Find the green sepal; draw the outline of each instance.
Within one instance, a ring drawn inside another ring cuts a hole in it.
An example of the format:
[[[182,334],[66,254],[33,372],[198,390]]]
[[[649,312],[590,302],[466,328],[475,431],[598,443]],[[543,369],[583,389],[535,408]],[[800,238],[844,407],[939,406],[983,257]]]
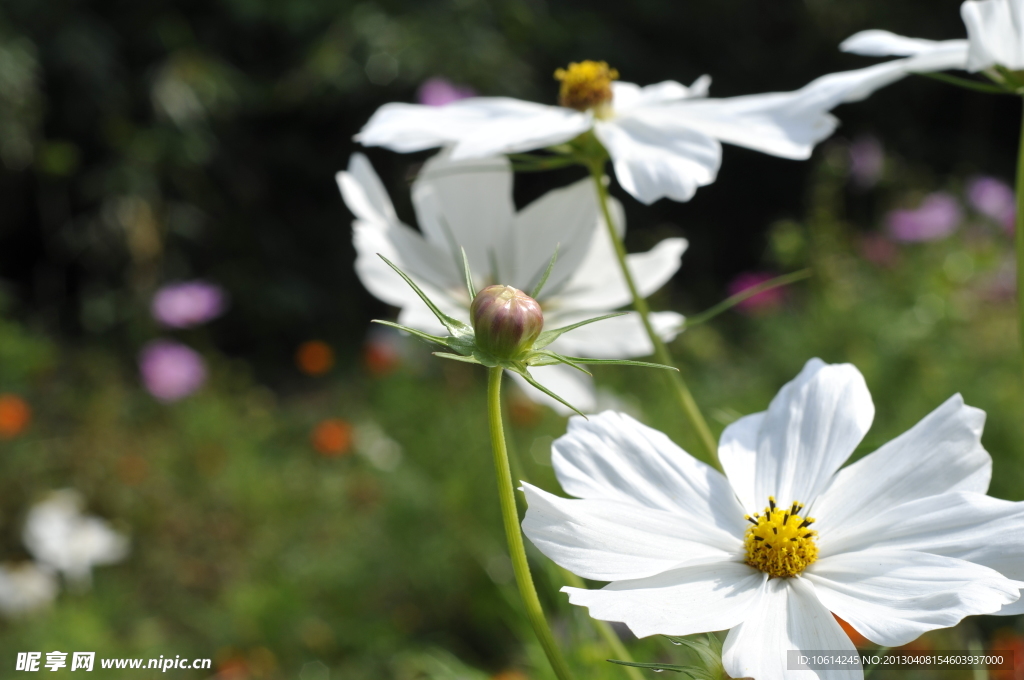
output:
[[[569,331],[591,323],[628,314],[628,312],[618,312],[585,320],[571,325],[548,331],[542,332],[538,337],[534,344],[533,348],[539,350],[549,345],[561,335]]]
[[[529,366],[546,366],[558,364],[564,364],[582,372],[591,377],[592,373],[588,371],[576,362],[550,351],[533,352],[524,362]]]
[[[467,289],[469,293],[471,302],[476,297],[477,293],[472,277],[467,255],[464,246],[461,250],[462,262]]]
[[[991,94],[1012,94],[1013,90],[1002,86],[989,84],[938,72],[921,72],[916,74],[957,86],[963,88]]]
[[[648,362],[643,362],[631,360],[597,359],[581,357],[576,357],[556,355],[565,360],[587,365],[623,365],[645,367],[679,371],[679,369],[673,366],[666,365]]]
[[[703,323],[728,310],[742,302],[762,292],[787,285],[811,277],[813,272],[809,269],[805,269],[776,277],[741,291],[727,298],[721,302],[702,312],[685,319],[682,325],[680,332],[689,328]]]
[[[448,359],[473,364],[482,365],[480,361],[476,357],[450,353],[440,352],[433,352],[432,354],[440,358]]]
[[[560,245],[560,243],[556,245],[555,250],[541,278],[530,294],[530,297],[536,299],[545,285],[556,262]]]
[[[435,336],[418,330],[392,322],[374,319],[370,322],[388,326],[407,332],[423,340],[446,347],[450,347],[449,338],[443,338],[439,336]]]
[[[520,366],[506,366],[507,369],[515,372],[523,377],[529,384],[573,411],[579,415],[587,419],[586,415],[562,398],[536,381],[532,376],[524,365]]]
[[[384,256],[378,253],[379,257],[403,278],[404,281],[411,287],[430,309],[438,319],[453,336],[458,337],[473,336],[473,331],[471,327],[464,323],[445,314],[435,305],[409,276]]]
[[[700,667],[655,663],[630,662],[612,659],[607,659],[607,661],[616,664],[626,666],[649,669],[657,671],[669,671],[686,674],[695,680],[715,680],[713,675],[705,669]]]

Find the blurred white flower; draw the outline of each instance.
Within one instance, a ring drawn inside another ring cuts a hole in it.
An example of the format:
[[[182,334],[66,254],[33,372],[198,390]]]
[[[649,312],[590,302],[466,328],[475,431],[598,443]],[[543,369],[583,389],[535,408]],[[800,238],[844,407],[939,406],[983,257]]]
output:
[[[58,583],[52,570],[32,562],[0,564],[0,612],[9,617],[15,617],[46,608],[54,601],[58,592]]]
[[[823,76],[796,91],[715,99],[707,97],[711,79],[704,75],[688,87],[671,80],[643,87],[632,83],[612,82],[618,75],[604,63],[586,61],[555,74],[562,80],[561,107],[502,97],[471,97],[440,107],[395,103],[382,105],[355,138],[366,146],[382,146],[402,153],[453,145],[452,159],[459,160],[528,151],[564,143],[592,130],[610,155],[618,181],[626,191],[647,205],[665,196],[682,202],[691,199],[697,188],[714,182],[721,160],[721,141],[785,158],[808,159],[815,144],[831,135],[838,122],[828,112],[840,103],[856,101],[904,74],[901,67],[886,64]]]
[[[23,540],[30,553],[41,563],[61,572],[70,582],[80,586],[88,586],[91,581],[91,570],[94,565],[112,564],[124,559],[128,553],[128,541],[126,537],[112,529],[106,521],[97,517],[82,515],[83,500],[78,492],[71,490],[61,490],[54,493],[30,509],[23,532]]]
[[[572,418],[567,434],[554,442],[552,463],[564,490],[579,499],[562,499],[524,483],[529,508],[522,528],[535,545],[556,563],[585,578],[612,582],[600,591],[564,587],[572,603],[588,607],[594,618],[625,622],[637,636],[690,634],[731,629],[724,644],[723,664],[729,676],[774,680],[805,675],[787,671],[786,650],[856,650],[830,611],[879,646],[900,646],[933,629],[954,625],[967,615],[991,613],[1014,614],[1024,611],[1018,600],[1024,574],[1024,505],[985,496],[991,476],[991,459],[980,443],[985,414],[954,395],[907,432],[844,469],[838,469],[859,444],[873,421],[874,407],[862,375],[851,365],[827,365],[815,359],[773,399],[767,411],[740,418],[722,433],[719,454],[726,476],[693,458],[663,435],[623,415],[607,412],[587,420]]]
[[[586,180],[552,191],[517,213],[512,198],[512,174],[508,160],[503,157],[452,162],[445,151],[427,162],[413,186],[412,198],[422,234],[400,222],[385,189],[366,158],[358,153],[351,158],[348,170],[338,173],[337,180],[346,204],[355,215],[354,242],[357,253],[356,270],[365,287],[378,298],[401,309],[398,323],[435,334],[445,331],[411,288],[378,256],[379,252],[403,269],[445,313],[469,323],[469,300],[459,247],[464,248],[477,288],[500,282],[529,292],[536,286],[558,246],[558,259],[538,299],[544,313],[547,330],[593,318],[632,302],[599,211],[594,187]],[[578,328],[555,341],[549,349],[566,355],[610,359],[646,356],[654,351],[637,314],[633,313]],[[647,253],[628,255],[628,263],[642,295],[656,291],[678,270],[687,243],[684,239],[670,237]],[[592,381],[583,373],[563,365],[530,368],[535,379],[582,410],[591,410],[595,404]],[[651,314],[651,320],[662,337],[669,341],[677,334],[684,317],[671,311]],[[566,407],[530,387],[527,394],[565,414]],[[620,205],[613,203],[617,226],[625,225]]]
[[[937,41],[903,37],[884,30],[869,30],[860,32],[845,40],[839,47],[844,51],[869,56],[901,56],[909,58],[901,60],[907,73],[958,69],[976,72],[995,66],[1002,66],[1011,70],[1024,69],[1024,0],[966,0],[961,6],[961,16],[967,29],[968,39]]]

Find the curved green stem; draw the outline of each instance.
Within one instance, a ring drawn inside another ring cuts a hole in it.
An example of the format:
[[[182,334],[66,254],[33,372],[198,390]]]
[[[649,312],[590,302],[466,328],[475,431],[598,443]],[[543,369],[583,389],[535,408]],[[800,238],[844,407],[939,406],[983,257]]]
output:
[[[667,346],[655,331],[649,318],[650,310],[646,301],[639,291],[627,264],[625,247],[616,229],[609,207],[608,191],[603,179],[604,161],[587,163],[588,169],[595,184],[602,213],[623,275],[633,299],[633,304],[654,347],[654,355],[658,363],[671,366],[675,365]],[[679,371],[661,371],[670,384],[670,388],[680,408],[695,434],[703,450],[704,458],[720,469],[715,438]]]
[[[1017,300],[1019,323],[1019,341],[1022,353],[1024,350],[1024,113],[1022,113],[1018,157],[1016,184],[1016,201],[1017,205],[1015,231],[1017,270]]]
[[[571,675],[546,621],[531,575],[523,543],[503,429],[501,410],[500,389],[503,369],[499,367],[489,368],[488,389],[488,413],[492,446],[498,482],[498,491],[504,526],[515,577],[529,620],[554,671],[559,680],[571,680]]]

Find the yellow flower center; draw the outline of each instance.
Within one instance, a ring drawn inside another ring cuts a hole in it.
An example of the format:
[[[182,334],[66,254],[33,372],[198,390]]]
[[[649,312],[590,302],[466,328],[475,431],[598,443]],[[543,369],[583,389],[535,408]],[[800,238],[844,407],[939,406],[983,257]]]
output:
[[[592,110],[600,116],[610,112],[610,103],[613,98],[611,83],[619,77],[617,70],[609,68],[608,63],[587,60],[579,63],[570,63],[567,69],[556,69],[554,77],[561,82],[559,97],[560,105],[581,111]]]
[[[769,504],[764,513],[744,517],[753,525],[747,528],[745,537],[746,563],[751,566],[769,574],[773,578],[797,576],[817,559],[818,550],[815,541],[817,532],[808,528],[815,520],[798,515],[804,506],[795,501],[789,509],[777,508],[774,497],[769,497]]]

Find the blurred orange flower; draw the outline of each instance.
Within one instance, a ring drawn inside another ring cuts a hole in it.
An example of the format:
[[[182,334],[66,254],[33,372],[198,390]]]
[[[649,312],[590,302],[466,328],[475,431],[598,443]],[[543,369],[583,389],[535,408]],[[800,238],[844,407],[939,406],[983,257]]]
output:
[[[870,641],[858,632],[847,622],[833,614],[834,617],[851,640],[856,647],[860,648],[871,644]]]
[[[339,419],[328,419],[321,422],[314,428],[311,439],[313,447],[318,453],[327,457],[333,457],[345,455],[350,451],[353,431],[352,425],[346,421]]]
[[[504,670],[492,676],[490,680],[529,680],[525,674],[517,670]]]
[[[319,376],[325,374],[334,366],[335,360],[334,350],[323,341],[315,340],[303,342],[297,349],[295,360],[300,371],[311,376]]]
[[[20,434],[27,426],[31,419],[31,410],[27,403],[17,395],[3,393],[0,397],[0,439],[11,439]]]
[[[392,344],[384,342],[367,342],[364,346],[363,358],[365,367],[371,375],[379,377],[386,375],[394,371],[401,362],[401,355],[397,348]]]
[[[1007,667],[1012,665],[1012,669],[1008,668],[989,668],[991,680],[1024,680],[1024,637],[1012,629],[1000,629],[994,634],[989,645],[989,653],[999,652],[1012,654],[1013,658],[1005,660],[1012,663],[1006,663]]]

